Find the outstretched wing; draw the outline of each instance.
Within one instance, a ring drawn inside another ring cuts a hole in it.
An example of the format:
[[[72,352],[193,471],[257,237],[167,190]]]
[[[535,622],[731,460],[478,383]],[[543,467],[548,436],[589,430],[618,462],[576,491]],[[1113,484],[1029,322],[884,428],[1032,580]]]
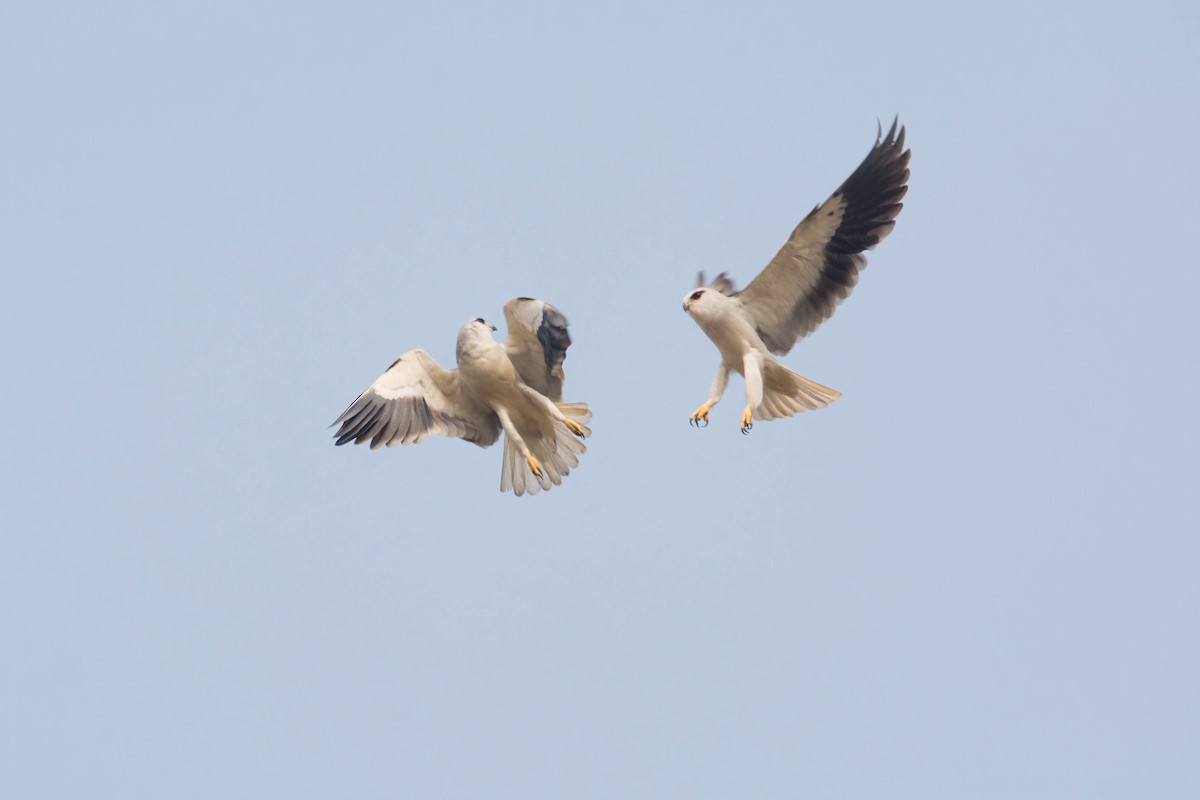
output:
[[[770,352],[781,355],[787,353],[797,340],[816,329],[850,293],[867,261],[863,251],[874,247],[892,231],[908,185],[910,151],[904,149],[905,130],[896,119],[886,137],[880,136],[864,161],[829,199],[804,218],[766,268],[738,295]]]
[[[370,438],[372,450],[384,445],[417,443],[431,435],[462,438],[485,448],[495,442],[499,434],[499,422],[493,412],[463,391],[458,371],[444,369],[426,353],[420,349],[410,351],[399,358],[338,417],[333,424],[340,424],[336,442],[339,446],[351,441],[359,445]]]
[[[553,306],[543,301],[519,296],[503,306],[509,334],[503,344],[524,383],[555,402],[561,401],[564,378],[563,363],[571,342],[566,318]]]

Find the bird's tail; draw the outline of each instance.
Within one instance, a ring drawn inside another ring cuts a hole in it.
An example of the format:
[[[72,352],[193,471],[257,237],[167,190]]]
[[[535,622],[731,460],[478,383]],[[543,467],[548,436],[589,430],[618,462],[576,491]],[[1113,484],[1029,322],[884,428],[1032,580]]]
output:
[[[841,397],[840,392],[812,381],[790,370],[772,359],[763,363],[763,398],[761,404],[753,410],[754,419],[769,420],[784,417],[788,417],[804,411],[825,407]]]
[[[540,465],[542,474],[540,478],[533,473],[520,448],[506,436],[502,461],[501,492],[512,491],[518,496],[528,493],[532,495],[560,484],[571,468],[578,465],[578,456],[586,452],[586,445],[563,424],[556,420],[548,418],[539,435],[530,435],[525,431],[521,432],[527,446]],[[582,426],[585,436],[591,436],[591,430],[585,426],[592,414],[585,403],[555,403],[563,415]]]

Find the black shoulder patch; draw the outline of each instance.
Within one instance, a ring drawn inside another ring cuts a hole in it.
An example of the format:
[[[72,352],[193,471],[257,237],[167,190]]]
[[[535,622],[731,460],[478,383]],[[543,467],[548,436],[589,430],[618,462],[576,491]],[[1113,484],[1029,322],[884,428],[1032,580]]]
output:
[[[558,311],[547,305],[543,312],[542,322],[537,331],[537,337],[542,346],[547,369],[553,370],[555,366],[560,365],[565,357],[565,352],[571,343],[566,318]]]

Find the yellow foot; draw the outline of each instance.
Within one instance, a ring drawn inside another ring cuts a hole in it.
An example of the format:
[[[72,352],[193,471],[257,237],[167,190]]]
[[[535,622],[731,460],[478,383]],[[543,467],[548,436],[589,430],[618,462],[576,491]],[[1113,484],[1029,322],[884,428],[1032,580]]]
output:
[[[713,403],[706,402],[694,411],[690,418],[690,424],[696,427],[706,427],[709,421],[708,416]]]
[[[743,410],[741,429],[742,434],[748,434],[753,426],[752,410],[750,406],[748,406]]]
[[[534,475],[540,478],[542,475],[540,465],[537,459],[531,454],[526,453],[525,457]]]
[[[585,438],[585,432],[582,426],[575,421],[569,418],[565,418],[563,421],[566,426],[573,434],[581,438]]]

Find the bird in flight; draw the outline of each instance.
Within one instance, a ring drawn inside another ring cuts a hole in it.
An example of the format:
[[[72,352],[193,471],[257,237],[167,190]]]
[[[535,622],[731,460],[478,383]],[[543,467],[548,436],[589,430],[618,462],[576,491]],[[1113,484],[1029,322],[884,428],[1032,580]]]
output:
[[[683,307],[719,350],[722,358],[707,399],[689,418],[696,427],[707,426],[710,409],[722,399],[731,370],[744,376],[747,403],[741,417],[741,431],[748,434],[755,420],[770,420],[829,405],[842,394],[788,370],[772,356],[787,354],[799,339],[815,330],[850,293],[867,261],[863,251],[873,248],[891,232],[907,191],[910,151],[904,149],[905,131],[896,118],[885,138],[880,130],[871,152],[836,192],[806,216],[765,269],[740,292],[724,271],[705,287],[704,272],[699,275],[697,288],[684,297]]]
[[[540,300],[519,296],[503,306],[509,335],[502,343],[494,341],[495,326],[480,318],[466,322],[458,333],[456,352],[457,369],[447,370],[421,349],[411,350],[400,357],[337,418],[336,445],[370,442],[371,448],[418,443],[432,434],[460,438],[485,448],[496,442],[502,430],[505,434],[500,490],[533,494],[560,484],[587,448],[581,440],[592,432],[585,426],[592,414],[585,403],[562,403],[563,364],[570,341],[567,319],[554,307]]]

